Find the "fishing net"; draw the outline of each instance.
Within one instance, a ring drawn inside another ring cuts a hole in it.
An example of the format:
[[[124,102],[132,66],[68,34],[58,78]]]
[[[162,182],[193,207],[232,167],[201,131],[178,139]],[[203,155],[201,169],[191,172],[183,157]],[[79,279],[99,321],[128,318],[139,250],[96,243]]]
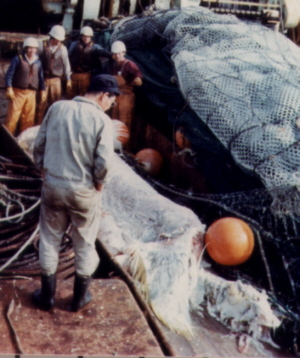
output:
[[[256,249],[250,260],[245,264],[232,268],[211,263],[222,276],[233,279],[240,278],[258,287],[267,289],[274,302],[284,311],[285,319],[275,338],[284,347],[297,353],[300,335],[299,298],[300,280],[299,241],[299,172],[300,150],[299,143],[300,129],[300,82],[300,49],[283,35],[254,22],[241,21],[230,15],[218,15],[205,8],[195,7],[181,10],[158,11],[146,16],[140,15],[121,21],[114,30],[110,41],[121,40],[125,42],[131,59],[138,64],[144,75],[143,95],[149,100],[161,115],[145,114],[144,118],[174,141],[174,132],[182,126],[191,145],[194,164],[208,177],[213,194],[202,195],[173,188],[148,178],[157,189],[177,202],[193,208],[203,222],[208,225],[220,217],[231,216],[242,218],[251,225],[256,237]]]
[[[235,161],[244,168],[252,171],[260,177],[267,187],[286,185],[298,185],[300,176],[299,169],[299,138],[300,134],[298,121],[300,100],[299,75],[299,48],[280,33],[266,28],[259,24],[242,22],[233,16],[216,14],[207,9],[199,7],[176,11],[163,12],[150,16],[122,22],[115,30],[111,40],[118,39],[124,41],[129,48],[145,48],[158,47],[170,56],[181,93],[198,117],[195,122],[203,121],[218,139],[230,152]],[[148,57],[148,61],[154,59]],[[170,83],[171,79],[166,80]]]

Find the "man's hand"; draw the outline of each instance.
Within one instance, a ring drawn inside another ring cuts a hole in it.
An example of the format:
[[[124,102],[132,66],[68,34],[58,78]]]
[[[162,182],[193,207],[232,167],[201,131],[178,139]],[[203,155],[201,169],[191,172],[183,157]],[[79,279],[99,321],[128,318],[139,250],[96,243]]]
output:
[[[103,186],[103,184],[101,183],[95,183],[95,186],[96,190],[100,192],[102,190]]]
[[[72,88],[72,81],[71,80],[67,80],[66,85],[66,89],[68,93],[70,93]]]
[[[12,87],[7,87],[6,93],[6,97],[9,99],[13,100],[15,97],[14,92]]]
[[[45,102],[46,100],[46,91],[41,91],[40,93],[40,97],[41,103]]]
[[[142,79],[140,77],[136,77],[133,81],[133,84],[136,86],[141,86],[142,84]]]

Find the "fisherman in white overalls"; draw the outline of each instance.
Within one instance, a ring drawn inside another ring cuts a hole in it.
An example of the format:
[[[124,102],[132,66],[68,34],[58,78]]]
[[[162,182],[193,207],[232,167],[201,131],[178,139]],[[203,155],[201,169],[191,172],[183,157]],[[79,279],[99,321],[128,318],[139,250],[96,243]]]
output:
[[[34,303],[43,309],[48,310],[53,309],[56,284],[56,273],[59,260],[59,253],[63,236],[71,221],[73,228],[71,235],[75,254],[75,276],[73,301],[71,307],[71,311],[77,311],[92,300],[88,288],[91,278],[99,263],[99,259],[95,246],[95,242],[99,227],[99,205],[103,184],[113,158],[113,142],[112,121],[104,112],[110,108],[120,93],[118,87],[116,79],[109,75],[98,75],[93,78],[85,96],[77,96],[72,100],[58,101],[50,107],[42,123],[34,145],[34,158],[37,165],[44,172],[44,180],[41,197],[39,258],[41,269],[41,289],[34,292],[33,297]]]

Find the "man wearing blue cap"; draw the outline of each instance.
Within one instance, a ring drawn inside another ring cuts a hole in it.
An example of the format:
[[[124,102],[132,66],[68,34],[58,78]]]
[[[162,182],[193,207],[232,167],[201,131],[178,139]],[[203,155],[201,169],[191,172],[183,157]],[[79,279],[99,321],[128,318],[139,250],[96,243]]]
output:
[[[84,96],[78,96],[71,100],[58,101],[50,107],[42,123],[34,145],[34,158],[38,167],[43,170],[44,180],[41,197],[39,258],[41,269],[41,289],[34,292],[33,299],[36,305],[43,309],[48,310],[53,309],[56,284],[56,275],[62,238],[70,223],[73,229],[71,234],[75,255],[75,275],[73,300],[71,306],[71,311],[77,311],[91,301],[91,296],[88,288],[91,278],[99,263],[99,259],[95,246],[95,242],[98,230],[100,197],[102,188],[113,157],[113,137],[111,120],[104,112],[110,108],[119,94],[117,80],[111,75],[98,75],[93,78],[87,92]]]

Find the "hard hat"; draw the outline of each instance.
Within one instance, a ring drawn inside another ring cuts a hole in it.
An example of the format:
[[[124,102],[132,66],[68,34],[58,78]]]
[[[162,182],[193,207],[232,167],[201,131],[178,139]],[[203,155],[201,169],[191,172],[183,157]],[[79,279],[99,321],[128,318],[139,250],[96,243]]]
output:
[[[93,34],[93,30],[92,28],[88,26],[83,26],[85,27],[82,27],[80,31],[80,35],[82,35],[92,37],[94,33]]]
[[[111,52],[115,54],[123,52],[126,52],[126,48],[125,44],[121,41],[117,41],[113,42],[113,43],[111,47]]]
[[[38,48],[39,47],[37,39],[33,37],[29,37],[25,39],[23,44],[23,48],[28,47],[34,47]]]
[[[52,27],[49,33],[50,36],[60,41],[64,41],[65,39],[65,30],[62,26],[58,25],[56,25]]]

